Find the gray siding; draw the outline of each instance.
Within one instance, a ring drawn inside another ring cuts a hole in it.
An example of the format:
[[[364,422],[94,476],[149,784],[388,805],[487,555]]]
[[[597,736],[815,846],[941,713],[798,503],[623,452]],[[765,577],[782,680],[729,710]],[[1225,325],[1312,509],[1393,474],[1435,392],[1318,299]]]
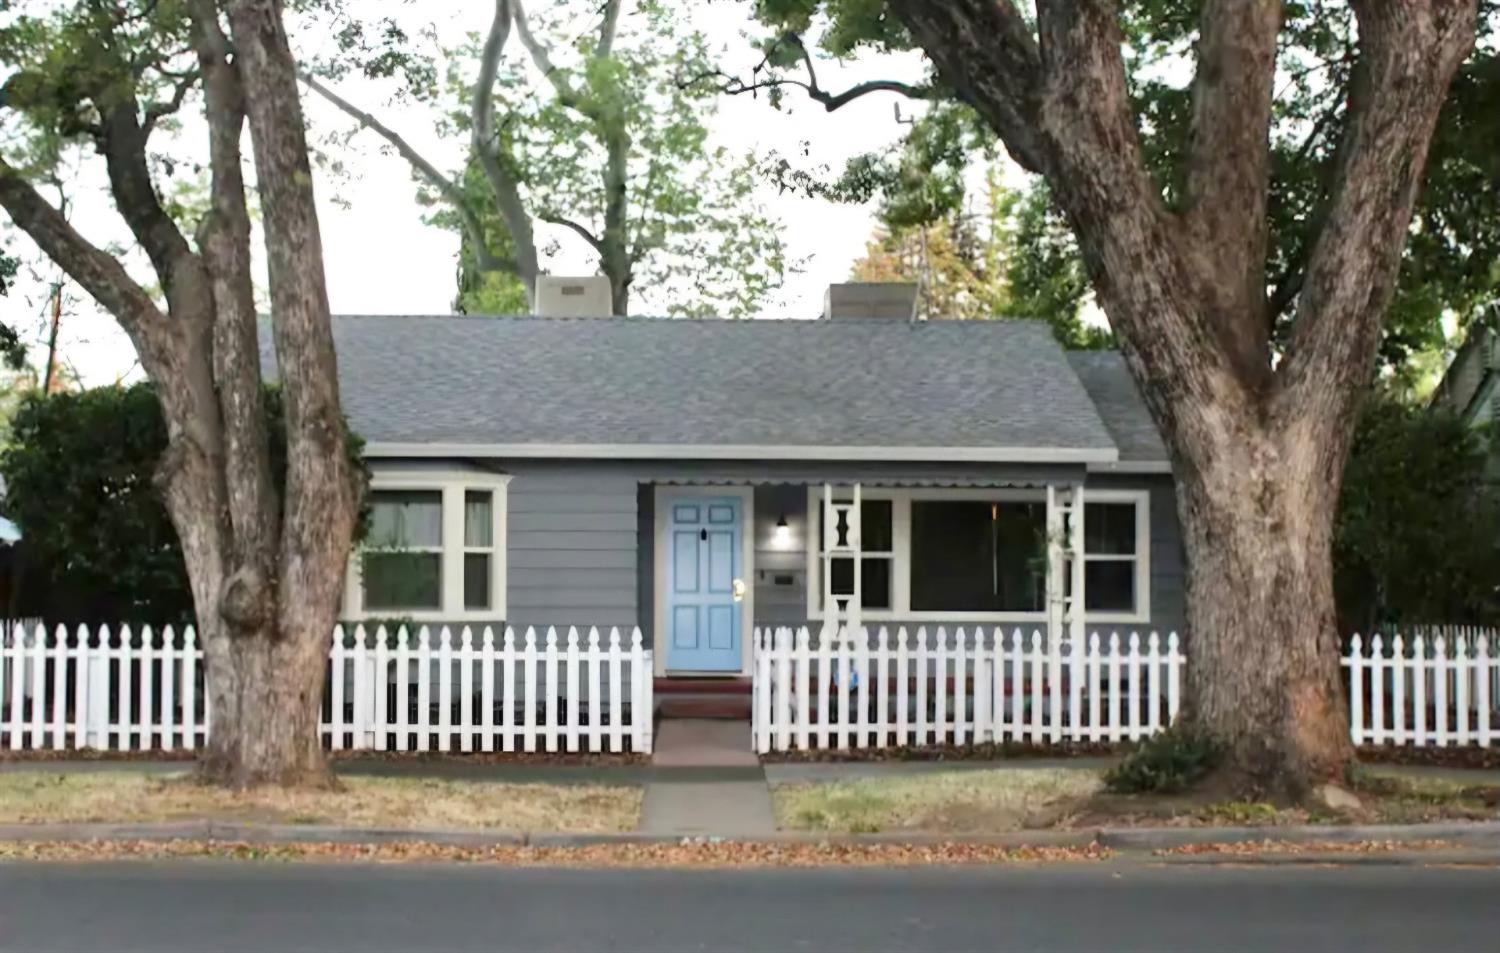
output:
[[[509,486],[508,535],[508,622],[514,625],[592,625],[629,627],[638,624],[638,600],[640,595],[638,485],[634,475],[616,468],[541,463],[505,465],[513,477]]]

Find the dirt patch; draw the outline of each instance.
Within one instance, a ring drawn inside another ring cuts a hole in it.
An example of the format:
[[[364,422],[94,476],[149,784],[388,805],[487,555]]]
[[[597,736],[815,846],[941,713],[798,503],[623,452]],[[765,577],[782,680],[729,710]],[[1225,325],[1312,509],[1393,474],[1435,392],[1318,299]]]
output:
[[[1366,746],[1358,749],[1357,754],[1359,761],[1363,764],[1427,765],[1463,769],[1500,769],[1500,747],[1481,747],[1475,746],[1455,747]]]
[[[131,822],[202,820],[413,828],[477,828],[508,831],[604,833],[631,830],[639,823],[642,789],[625,786],[518,784],[424,778],[344,777],[341,791],[307,791],[267,788],[238,792],[196,784],[184,775],[152,775],[128,770],[63,774],[42,770],[0,772],[0,823]]]
[[[891,831],[1000,832],[1059,826],[1070,814],[1074,805],[1100,789],[1102,783],[1095,772],[1071,769],[1010,768],[991,771],[944,772],[888,778],[870,778],[780,785],[773,789],[773,801],[779,826],[789,829],[852,833]]]
[[[0,861],[82,861],[181,858],[206,858],[273,861],[412,863],[455,862],[537,867],[793,867],[853,866],[871,867],[1078,862],[1097,862],[1113,857],[1111,850],[1094,845],[1076,848],[1052,847],[1004,847],[958,843],[911,845],[776,844],[725,842],[690,842],[667,844],[612,844],[577,847],[518,847],[465,848],[425,843],[358,845],[327,843],[284,845],[181,840],[165,842],[0,842]]]
[[[1405,824],[1441,821],[1500,820],[1500,787],[1457,783],[1440,779],[1359,771],[1350,776],[1349,786],[1362,802],[1360,809],[1340,812],[1304,806],[1226,799],[1221,792],[1198,791],[1172,796],[1099,793],[1078,806],[1067,826],[1080,828],[1102,826],[1268,826],[1319,824]]]

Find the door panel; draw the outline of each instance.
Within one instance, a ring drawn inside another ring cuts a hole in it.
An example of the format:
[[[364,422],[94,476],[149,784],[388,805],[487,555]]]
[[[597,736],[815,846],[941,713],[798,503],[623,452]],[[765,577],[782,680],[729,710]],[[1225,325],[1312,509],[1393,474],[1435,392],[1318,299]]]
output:
[[[667,610],[666,669],[679,671],[736,672],[742,671],[742,607],[735,597],[735,582],[743,578],[741,555],[743,525],[742,502],[739,498],[714,498],[668,504],[670,547],[667,587]]]

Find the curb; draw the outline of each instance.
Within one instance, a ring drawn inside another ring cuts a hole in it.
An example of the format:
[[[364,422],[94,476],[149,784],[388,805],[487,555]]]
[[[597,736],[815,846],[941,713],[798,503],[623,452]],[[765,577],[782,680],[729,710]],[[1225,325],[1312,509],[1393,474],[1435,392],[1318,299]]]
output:
[[[1362,825],[1340,826],[1298,825],[1294,826],[1163,828],[1103,828],[1096,832],[1096,842],[1101,846],[1119,849],[1154,850],[1196,845],[1262,843],[1346,843],[1367,842],[1415,843],[1431,841],[1442,841],[1466,847],[1487,848],[1500,847],[1500,822],[1485,822],[1463,823],[1442,822],[1404,825]]]
[[[1149,851],[1196,845],[1265,843],[1318,844],[1373,842],[1415,844],[1438,841],[1471,850],[1500,848],[1500,822],[1442,823],[1403,825],[1176,828],[1110,828],[1076,831],[1037,831],[969,836],[913,833],[835,834],[812,832],[718,835],[690,832],[660,833],[631,832],[586,834],[489,832],[460,829],[355,828],[329,825],[279,825],[202,821],[147,824],[0,824],[0,841],[43,842],[214,840],[269,844],[390,844],[418,842],[465,848],[522,847],[576,848],[602,845],[708,843],[819,844],[846,846],[902,845],[916,847],[958,844],[1007,848],[1038,847],[1083,848],[1095,845],[1123,851]],[[1356,855],[1339,854],[1345,861]]]

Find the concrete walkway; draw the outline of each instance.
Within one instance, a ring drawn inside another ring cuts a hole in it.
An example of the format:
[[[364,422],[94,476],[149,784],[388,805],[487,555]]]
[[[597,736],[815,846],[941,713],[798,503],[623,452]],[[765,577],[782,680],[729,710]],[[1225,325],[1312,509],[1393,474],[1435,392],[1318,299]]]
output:
[[[646,785],[640,832],[654,835],[711,836],[765,836],[777,832],[765,775],[750,746],[749,724],[737,721],[671,719],[660,722],[654,745],[653,767],[657,769]],[[717,772],[716,776],[704,779],[703,771]]]

